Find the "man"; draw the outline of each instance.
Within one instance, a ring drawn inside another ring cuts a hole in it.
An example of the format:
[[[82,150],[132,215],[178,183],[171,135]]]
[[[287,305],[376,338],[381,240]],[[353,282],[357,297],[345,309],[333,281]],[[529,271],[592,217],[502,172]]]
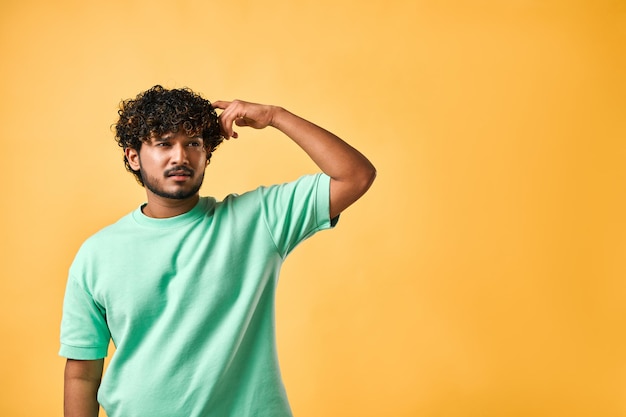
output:
[[[331,133],[280,107],[239,101],[211,103],[188,89],[166,89],[158,85],[121,104],[115,138],[123,149],[126,167],[146,189],[147,203],[91,237],[81,247],[70,269],[63,310],[60,355],[66,357],[64,408],[66,417],[97,416],[100,402],[109,417],[291,416],[276,357],[273,315],[275,288],[278,272],[285,257],[298,243],[320,230],[334,226],[340,213],[366,192],[375,177],[375,168],[362,154]],[[233,125],[260,129],[273,126],[299,145],[323,172],[291,182],[226,197],[222,202],[198,193],[213,152],[223,139],[238,138]],[[111,338],[117,348],[103,377],[103,361]]]

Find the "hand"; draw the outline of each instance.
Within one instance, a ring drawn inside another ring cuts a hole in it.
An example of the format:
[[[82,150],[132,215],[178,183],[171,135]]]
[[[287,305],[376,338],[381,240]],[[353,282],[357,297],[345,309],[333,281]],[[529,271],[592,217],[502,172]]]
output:
[[[239,100],[235,100],[231,102],[227,101],[217,101],[211,104],[214,108],[223,110],[219,117],[222,133],[226,139],[238,137],[238,133],[233,130],[233,123],[242,127],[248,126],[257,129],[262,129],[273,124],[276,111],[275,106],[252,103]]]

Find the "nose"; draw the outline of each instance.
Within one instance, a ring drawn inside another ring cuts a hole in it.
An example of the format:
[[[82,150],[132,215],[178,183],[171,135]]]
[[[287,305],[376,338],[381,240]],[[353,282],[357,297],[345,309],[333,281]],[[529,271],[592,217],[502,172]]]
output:
[[[189,161],[187,153],[187,148],[182,144],[178,143],[172,147],[172,151],[171,160],[172,165],[187,165]]]

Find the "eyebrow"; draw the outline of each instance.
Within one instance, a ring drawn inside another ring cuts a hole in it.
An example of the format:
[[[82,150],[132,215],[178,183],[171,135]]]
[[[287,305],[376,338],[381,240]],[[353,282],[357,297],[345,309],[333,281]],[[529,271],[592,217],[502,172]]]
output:
[[[155,142],[165,142],[171,140],[175,135],[176,137],[176,133],[170,132],[168,132],[160,136],[153,135],[150,139]],[[200,135],[193,135],[195,136],[191,136],[187,139],[196,140],[200,140],[204,142],[204,138]]]
[[[157,136],[153,137],[154,140],[160,142],[166,141],[171,139],[174,135],[171,131],[160,136]]]

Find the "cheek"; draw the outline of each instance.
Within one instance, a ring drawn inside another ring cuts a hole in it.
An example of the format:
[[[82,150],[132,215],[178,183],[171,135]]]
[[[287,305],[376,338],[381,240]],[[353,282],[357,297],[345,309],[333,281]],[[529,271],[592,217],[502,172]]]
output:
[[[143,166],[159,166],[163,164],[167,159],[165,152],[146,152],[141,155],[141,162]]]
[[[208,160],[206,152],[199,152],[194,155],[190,155],[190,161],[194,161],[192,163],[200,167],[201,166],[205,166],[208,164],[209,160]]]

